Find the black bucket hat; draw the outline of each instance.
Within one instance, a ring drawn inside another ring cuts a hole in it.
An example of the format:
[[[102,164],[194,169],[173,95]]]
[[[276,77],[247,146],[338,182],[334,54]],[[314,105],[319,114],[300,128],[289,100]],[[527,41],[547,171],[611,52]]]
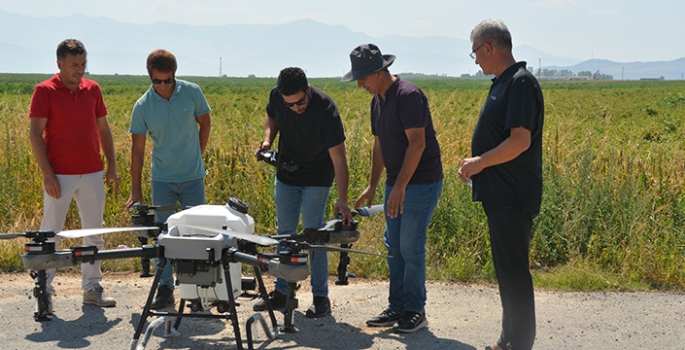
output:
[[[350,82],[365,77],[390,66],[394,61],[396,57],[393,55],[383,55],[378,47],[373,44],[363,44],[354,49],[350,54],[352,70],[343,76],[341,80],[343,82]]]

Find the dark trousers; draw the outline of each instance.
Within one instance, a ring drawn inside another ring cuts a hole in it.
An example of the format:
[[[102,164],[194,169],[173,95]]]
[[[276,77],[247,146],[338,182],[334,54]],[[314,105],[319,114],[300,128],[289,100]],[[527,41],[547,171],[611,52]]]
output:
[[[483,207],[488,219],[491,247],[495,270],[503,309],[502,332],[497,344],[504,349],[530,350],[534,342],[536,331],[534,296],[532,279],[529,269],[529,255],[532,225],[537,212],[532,208],[520,206],[508,207],[486,203],[482,203]]]

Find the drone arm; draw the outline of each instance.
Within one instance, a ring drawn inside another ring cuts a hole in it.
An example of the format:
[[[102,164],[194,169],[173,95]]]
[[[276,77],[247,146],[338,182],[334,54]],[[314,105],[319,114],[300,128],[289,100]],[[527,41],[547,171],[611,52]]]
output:
[[[98,260],[109,260],[139,257],[148,258],[163,257],[163,247],[147,245],[141,248],[137,248],[113,250],[95,251],[89,250],[93,253],[80,253],[76,250],[63,250],[47,254],[35,254],[25,253],[22,257],[23,264],[26,269],[35,271],[74,266],[79,262],[90,262]]]

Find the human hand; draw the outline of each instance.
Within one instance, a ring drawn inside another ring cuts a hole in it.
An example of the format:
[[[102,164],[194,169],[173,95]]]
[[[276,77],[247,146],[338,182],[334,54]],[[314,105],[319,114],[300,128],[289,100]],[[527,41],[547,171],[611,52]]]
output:
[[[105,176],[105,181],[108,186],[112,186],[113,190],[113,194],[116,194],[117,191],[119,186],[119,178],[116,169],[110,168],[108,168],[106,173]]]
[[[43,175],[44,181],[44,189],[47,194],[52,197],[56,199],[61,199],[61,186],[59,180],[55,174],[49,175]]]
[[[464,159],[461,166],[458,171],[459,176],[464,183],[470,183],[471,176],[475,175],[481,172],[484,168],[481,162],[481,157],[473,157]]]
[[[352,213],[346,202],[340,199],[339,198],[335,205],[334,210],[335,213],[341,213],[342,217],[342,221],[344,224],[348,224],[352,222],[353,218]]]

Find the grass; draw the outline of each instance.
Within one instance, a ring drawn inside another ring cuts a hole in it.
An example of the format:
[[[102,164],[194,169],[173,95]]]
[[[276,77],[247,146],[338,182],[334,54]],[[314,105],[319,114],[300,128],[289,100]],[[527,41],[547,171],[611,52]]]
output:
[[[685,83],[678,81],[652,82],[577,82],[541,81],[547,109],[544,137],[544,190],[542,210],[535,222],[530,258],[536,285],[563,290],[685,290],[685,208],[683,175],[685,171]],[[471,133],[491,82],[487,80],[442,78],[413,80],[427,93],[441,149],[446,177],[442,195],[428,233],[428,278],[434,280],[472,282],[494,281],[485,217],[479,204],[471,201],[471,192],[455,175],[462,159],[470,155]],[[274,234],[273,171],[257,163],[252,155],[261,138],[266,99],[275,79],[188,77],[202,87],[212,108],[213,129],[205,157],[207,203],[222,204],[232,195],[248,203],[259,234]],[[15,232],[39,228],[42,212],[42,179],[28,142],[28,111],[33,85],[49,76],[0,74],[0,232]],[[130,217],[124,207],[129,191],[130,142],[128,129],[131,107],[150,84],[145,76],[97,76],[92,78],[101,84],[114,137],[121,185],[117,194],[108,193],[105,226],[130,226]],[[350,168],[350,205],[367,184],[372,142],[368,118],[369,94],[352,84],[341,84],[338,79],[311,79],[311,84],[328,92],[338,104],[347,135],[346,149]],[[382,253],[383,218],[379,216],[361,221],[361,238],[352,248]],[[350,271],[363,278],[387,278],[387,264],[383,258],[353,255]],[[0,270],[6,271],[21,270],[22,239],[0,242]],[[132,271],[139,269],[138,259],[102,262],[105,270]],[[122,244],[137,246],[139,242],[128,232],[108,235],[106,249]],[[80,227],[75,205],[68,214],[66,228]],[[332,273],[337,265],[337,254],[330,257]],[[337,195],[333,188],[328,214]],[[62,248],[78,243],[65,239]],[[145,165],[144,179],[149,177],[149,164]],[[150,193],[146,183],[143,193]]]

